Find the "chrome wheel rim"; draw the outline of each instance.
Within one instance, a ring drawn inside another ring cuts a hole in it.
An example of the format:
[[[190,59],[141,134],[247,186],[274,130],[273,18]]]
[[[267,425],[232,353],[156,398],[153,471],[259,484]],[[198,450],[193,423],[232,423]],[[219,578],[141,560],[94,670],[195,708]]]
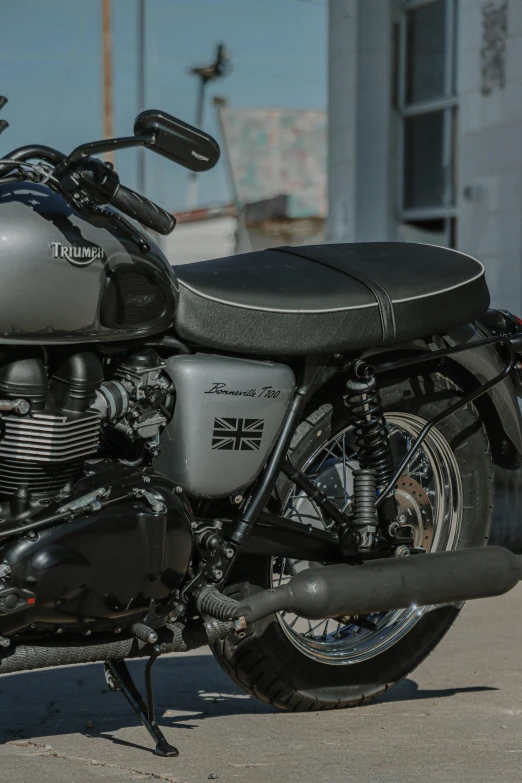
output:
[[[291,613],[277,613],[278,622],[290,642],[309,658],[331,665],[348,665],[362,662],[382,653],[402,639],[431,607],[413,608],[383,613],[374,613],[363,618],[358,617],[310,621]],[[404,470],[404,475],[410,477],[422,487],[424,497],[428,497],[431,505],[432,527],[427,536],[425,531],[417,531],[416,540],[427,539],[429,551],[441,551],[455,548],[460,531],[462,508],[462,488],[460,474],[455,457],[447,441],[440,431],[433,428],[418,453]],[[352,471],[358,467],[352,443],[352,428],[348,427],[319,448],[306,462],[304,470],[341,509],[349,507],[353,484]],[[399,412],[393,412],[385,415],[396,464],[405,453],[426,422],[420,416]],[[305,524],[326,529],[330,526],[315,503],[294,488],[285,503],[284,515]],[[283,584],[299,571],[319,564],[306,561],[272,558],[271,581],[273,586]]]

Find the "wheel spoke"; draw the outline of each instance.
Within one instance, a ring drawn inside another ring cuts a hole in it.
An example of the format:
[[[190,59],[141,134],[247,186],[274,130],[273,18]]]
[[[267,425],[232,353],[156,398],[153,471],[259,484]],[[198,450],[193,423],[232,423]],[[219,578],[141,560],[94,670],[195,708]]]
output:
[[[352,621],[348,618],[309,620],[286,610],[277,615],[286,634],[297,648],[313,659],[334,663],[354,662],[368,659],[394,644],[407,633],[417,620],[409,610],[374,614]],[[403,473],[415,479],[429,498],[433,512],[433,520],[442,526],[436,548],[449,548],[458,533],[458,522],[451,522],[456,516],[462,502],[457,466],[450,448],[444,440],[440,446],[441,435],[435,430],[411,460]],[[339,432],[317,450],[301,468],[338,507],[344,511],[352,500],[349,493],[351,477],[357,457],[353,447],[352,426]],[[387,414],[388,435],[393,441],[393,449],[398,460],[405,454],[425,424],[425,420],[413,414],[396,412]],[[329,529],[334,524],[315,502],[294,485],[289,493],[283,513],[301,524],[319,526]],[[286,584],[293,574],[318,564],[285,558],[278,561],[281,570],[274,567],[272,582],[274,586]],[[445,532],[451,523],[451,539]]]
[[[326,622],[325,620],[320,620],[318,624],[312,628],[311,625],[310,621],[308,621],[310,626],[310,630],[305,633],[303,636],[308,637],[314,633],[322,624]]]

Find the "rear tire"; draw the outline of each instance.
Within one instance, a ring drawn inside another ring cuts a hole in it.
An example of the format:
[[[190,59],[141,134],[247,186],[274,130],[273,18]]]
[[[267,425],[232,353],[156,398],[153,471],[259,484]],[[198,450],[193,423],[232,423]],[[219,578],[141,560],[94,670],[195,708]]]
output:
[[[284,631],[276,615],[261,620],[248,629],[243,639],[229,638],[213,646],[213,653],[226,672],[248,693],[282,710],[297,711],[333,709],[358,705],[381,694],[411,673],[435,648],[458,616],[461,606],[449,605],[426,612],[406,634],[385,651],[361,662],[344,665],[334,665],[313,659],[299,650]],[[488,537],[493,501],[493,473],[487,436],[474,406],[468,405],[443,422],[438,429],[449,444],[457,462],[462,488],[462,512],[458,536],[450,548],[461,548],[485,545]],[[459,390],[450,380],[438,374],[412,378],[380,389],[385,412],[411,413],[428,421],[454,402]],[[341,400],[316,410],[298,429],[292,445],[292,461],[298,466],[304,466],[321,443],[326,443],[350,424],[347,411]],[[271,586],[270,558],[252,557],[240,564],[233,583],[225,591],[238,600]],[[280,477],[277,489],[281,501],[288,496],[290,484],[286,478]]]

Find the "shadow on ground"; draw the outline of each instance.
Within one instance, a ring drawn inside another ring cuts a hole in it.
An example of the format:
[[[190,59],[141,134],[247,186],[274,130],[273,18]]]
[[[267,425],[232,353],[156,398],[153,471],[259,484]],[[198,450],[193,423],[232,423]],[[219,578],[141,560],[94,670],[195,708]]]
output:
[[[432,689],[420,689],[417,683],[411,679],[406,679],[383,695],[377,699],[367,703],[366,707],[371,707],[372,705],[392,702],[403,702],[421,700],[431,700],[443,698],[448,698],[460,694],[465,693],[486,692],[498,690],[497,688],[485,686],[479,686],[456,688]]]
[[[0,711],[0,742],[21,738],[48,737],[78,733],[87,736],[103,736],[127,727],[138,726],[139,722],[121,694],[107,691],[101,663],[0,676],[0,700],[10,708]],[[154,673],[157,714],[162,726],[185,730],[197,729],[202,720],[221,716],[267,714],[277,712],[272,707],[248,696],[230,680],[211,655],[167,656],[156,663]],[[379,699],[368,703],[367,708],[386,702],[403,702],[424,699],[449,698],[459,693],[487,691],[494,689],[483,687],[436,689],[430,690],[420,689],[415,681],[407,679]],[[144,661],[135,661],[128,665],[139,686],[143,683]],[[124,741],[107,735],[107,740],[118,744],[133,745]],[[144,733],[144,748],[148,742]]]

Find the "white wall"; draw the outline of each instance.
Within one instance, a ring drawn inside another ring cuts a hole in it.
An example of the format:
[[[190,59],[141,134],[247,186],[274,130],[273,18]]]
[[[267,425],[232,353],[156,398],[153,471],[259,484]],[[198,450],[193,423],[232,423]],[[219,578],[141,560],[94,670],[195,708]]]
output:
[[[157,240],[170,263],[174,266],[233,255],[237,252],[241,253],[284,245],[321,244],[325,242],[324,220],[320,218],[312,218],[266,221],[261,226],[241,227],[239,240],[237,234],[239,228],[237,217],[223,216],[178,224],[173,233],[166,237],[157,237]]]
[[[459,188],[458,247],[477,257],[486,265],[486,273],[494,305],[522,313],[522,0],[509,0],[507,7],[508,31],[504,58],[505,72],[505,87],[501,86],[498,72],[493,71],[491,80],[484,85],[482,66],[487,67],[487,55],[481,55],[483,40],[484,0],[461,0],[458,51],[458,91],[460,96],[458,153],[459,169]],[[490,95],[483,95],[482,86],[491,87]],[[493,5],[500,9],[503,3],[496,0]],[[496,54],[502,59],[502,51]]]
[[[235,237],[237,222],[235,217],[225,216],[178,224],[173,233],[166,237],[161,237],[161,246],[163,251],[172,265],[186,264],[208,259],[217,258],[233,255],[235,251]]]
[[[324,244],[326,240],[325,235],[324,222],[321,218],[311,219],[304,218],[285,221],[278,221],[268,222],[261,226],[253,226],[248,228],[248,251],[260,250],[288,245],[295,246]]]

